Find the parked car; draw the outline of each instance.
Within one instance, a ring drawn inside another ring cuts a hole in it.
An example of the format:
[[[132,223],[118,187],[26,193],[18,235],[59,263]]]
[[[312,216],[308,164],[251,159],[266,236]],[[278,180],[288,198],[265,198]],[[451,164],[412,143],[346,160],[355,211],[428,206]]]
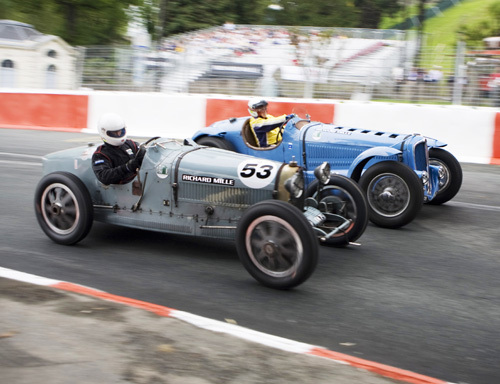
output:
[[[258,147],[255,136],[249,127],[249,117],[232,118],[217,122],[195,133],[193,139],[199,144],[216,147],[262,158],[285,162],[294,160],[305,169],[306,196],[316,196],[316,183],[313,173],[314,168],[324,161],[329,162],[332,172],[346,176],[359,183],[365,194],[369,205],[369,217],[372,222],[382,227],[397,228],[406,225],[416,217],[424,202],[431,204],[442,204],[453,198],[459,191],[462,181],[462,172],[460,164],[452,154],[441,148],[447,145],[441,141],[416,134],[402,134],[338,126],[317,122],[295,115],[281,126],[281,142],[277,145],[265,148]],[[322,189],[320,199],[329,194],[327,187]]]
[[[272,288],[285,289],[296,286],[308,279],[315,269],[318,258],[318,241],[328,244],[346,243],[357,239],[365,230],[368,218],[366,201],[360,188],[348,178],[338,178],[339,186],[335,197],[322,201],[304,197],[304,172],[293,161],[288,164],[197,145],[193,140],[187,140],[183,143],[169,139],[153,138],[144,144],[146,152],[138,177],[132,183],[120,185],[105,185],[98,181],[91,168],[91,158],[97,146],[79,147],[50,154],[43,157],[43,177],[36,188],[34,201],[37,220],[45,234],[56,243],[68,245],[76,244],[87,236],[94,220],[129,227],[169,233],[223,239],[234,239],[240,260],[248,271],[257,281]],[[323,163],[316,168],[319,192],[330,179],[329,164]]]

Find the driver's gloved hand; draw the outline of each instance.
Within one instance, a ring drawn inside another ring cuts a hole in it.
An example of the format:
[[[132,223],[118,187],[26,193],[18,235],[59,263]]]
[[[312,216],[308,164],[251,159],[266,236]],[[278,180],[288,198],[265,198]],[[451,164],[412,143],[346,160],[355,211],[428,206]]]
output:
[[[126,163],[126,168],[131,172],[135,172],[140,166],[139,161],[135,158],[134,158],[130,160]]]
[[[146,149],[142,146],[140,146],[138,151],[135,156],[139,163],[139,165],[142,165],[142,162],[146,152]]]
[[[146,151],[144,147],[140,147],[134,158],[130,160],[126,163],[126,166],[129,171],[134,172],[139,168],[141,167]]]

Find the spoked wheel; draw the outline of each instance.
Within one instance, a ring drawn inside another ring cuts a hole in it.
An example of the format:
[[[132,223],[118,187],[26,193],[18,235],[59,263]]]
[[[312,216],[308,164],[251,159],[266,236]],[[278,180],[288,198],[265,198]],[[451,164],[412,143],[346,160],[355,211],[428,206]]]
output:
[[[399,228],[411,222],[416,216],[420,210],[423,204],[423,186],[420,180],[413,170],[404,164],[393,161],[384,161],[371,166],[362,176],[359,183],[362,189],[365,191],[369,208],[369,218],[376,225],[387,228]]]
[[[258,203],[250,207],[244,214],[238,224],[236,236],[236,244],[240,260],[249,273],[258,281],[266,286],[277,289],[288,289],[296,286],[308,279],[316,267],[318,259],[318,249],[317,240],[311,226],[302,213],[296,208],[288,203],[276,200],[270,200]]]
[[[457,159],[452,154],[445,150],[440,148],[431,148],[429,151],[429,161],[430,165],[438,166],[440,167],[439,176],[439,189],[435,197],[427,203],[429,204],[434,205],[440,205],[452,199],[460,190],[463,178],[462,169]]]
[[[61,244],[70,245],[74,244],[80,241],[87,235],[91,228],[93,221],[93,208],[91,198],[89,193],[82,181],[72,174],[63,172],[56,172],[47,175],[40,181],[36,189],[35,196],[35,213],[40,226],[47,236],[57,243]]]
[[[344,176],[338,175],[332,175],[328,184],[322,188],[318,195],[317,189],[318,183],[317,179],[311,183],[306,192],[306,196],[313,198],[317,205],[316,207],[325,215],[327,220],[318,228],[327,233],[339,229],[336,233],[324,240],[320,236],[320,244],[324,245],[342,247],[357,240],[365,231],[368,221],[368,206],[363,192],[357,184],[352,180]]]

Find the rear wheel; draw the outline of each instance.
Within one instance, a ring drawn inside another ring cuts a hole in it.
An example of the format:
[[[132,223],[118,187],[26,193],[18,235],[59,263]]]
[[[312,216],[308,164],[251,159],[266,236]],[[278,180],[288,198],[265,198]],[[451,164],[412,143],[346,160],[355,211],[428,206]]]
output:
[[[35,213],[40,226],[47,236],[57,243],[67,245],[71,245],[80,241],[87,235],[91,228],[93,221],[93,207],[90,195],[86,187],[80,179],[72,174],[64,172],[56,172],[47,175],[40,181],[36,189],[35,196]]]
[[[235,151],[233,145],[229,142],[219,137],[204,136],[196,140],[196,142],[200,145],[218,148],[231,151]]]
[[[243,215],[238,224],[236,235],[236,246],[240,260],[249,273],[258,281],[266,286],[277,289],[288,289],[296,286],[308,279],[315,269],[318,261],[318,245],[313,229],[300,210],[285,202],[276,200],[270,200],[258,203],[250,207]]]
[[[423,204],[424,197],[422,184],[416,173],[407,166],[401,163],[393,161],[384,161],[374,165],[364,172],[359,183],[361,188],[365,191],[369,208],[369,218],[376,225],[387,228],[399,228],[411,222],[416,216],[420,210]]]
[[[429,151],[429,161],[430,165],[439,166],[441,167],[439,181],[439,189],[435,197],[427,203],[429,204],[434,205],[440,205],[452,199],[460,190],[463,178],[462,169],[457,159],[452,154],[445,150],[440,148],[431,148]]]
[[[318,195],[318,181],[316,180],[310,184],[305,196],[314,198],[318,205],[317,208],[327,216],[327,220],[318,228],[328,233],[344,224],[346,220],[350,221],[345,228],[324,241],[320,242],[321,245],[335,246],[340,247],[345,246],[352,242],[356,241],[365,231],[368,221],[368,206],[362,190],[352,179],[339,175],[332,175],[328,184],[322,188]]]

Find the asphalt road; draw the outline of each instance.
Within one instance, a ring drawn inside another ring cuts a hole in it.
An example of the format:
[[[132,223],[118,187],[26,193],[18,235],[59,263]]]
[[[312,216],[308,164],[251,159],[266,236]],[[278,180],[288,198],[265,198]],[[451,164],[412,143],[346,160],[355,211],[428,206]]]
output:
[[[425,206],[415,221],[400,230],[381,229],[370,224],[360,240],[361,246],[342,249],[321,248],[319,267],[307,282],[292,291],[277,291],[260,286],[244,269],[239,261],[233,244],[135,230],[95,223],[88,237],[76,246],[68,247],[55,244],[43,234],[34,217],[33,194],[41,174],[41,155],[98,140],[94,135],[0,129],[0,211],[0,266],[42,276],[81,284],[116,294],[162,305],[219,320],[230,319],[240,325],[259,331],[325,347],[329,349],[456,383],[487,384],[500,382],[500,193],[500,166],[463,164],[464,178],[463,188],[453,201],[442,206]]]

